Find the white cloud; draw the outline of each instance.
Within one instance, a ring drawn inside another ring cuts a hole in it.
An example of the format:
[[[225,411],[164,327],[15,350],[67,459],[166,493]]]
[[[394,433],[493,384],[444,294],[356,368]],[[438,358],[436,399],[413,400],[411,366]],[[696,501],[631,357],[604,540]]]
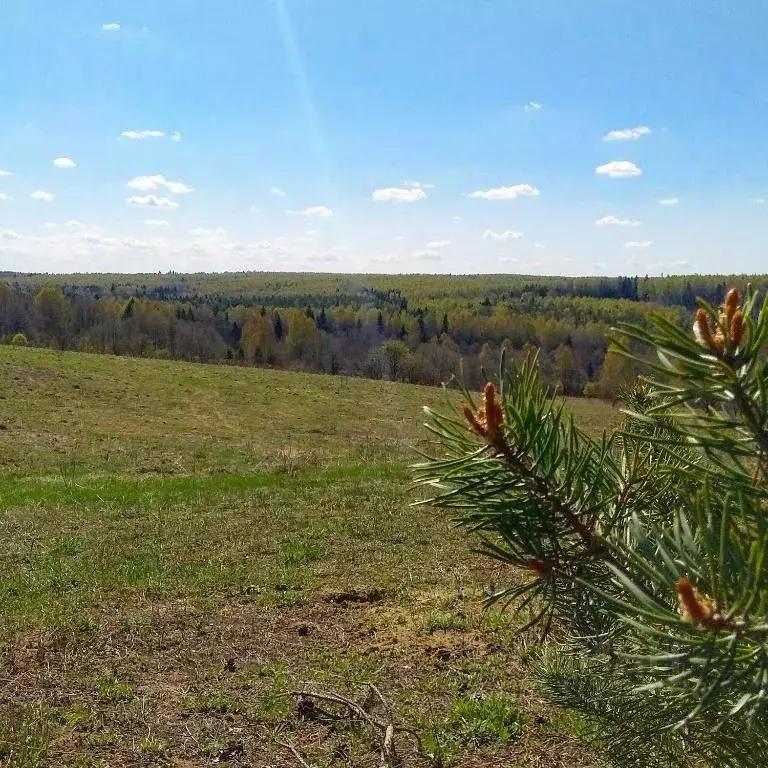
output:
[[[43,224],[43,228],[48,229],[53,229],[57,227],[57,225],[53,222],[47,222]]]
[[[542,104],[534,101],[529,101],[524,107],[524,111],[527,113],[533,113],[541,110],[543,106]]]
[[[761,205],[766,203],[764,202],[766,202],[764,198],[755,198],[755,203]]]
[[[124,238],[121,242],[122,246],[133,250],[135,250],[149,248],[152,246],[148,242],[134,238]]]
[[[169,226],[168,221],[164,220],[152,219],[144,220],[144,224],[155,227],[164,227]]]
[[[134,140],[140,140],[152,138],[161,138],[165,136],[164,131],[151,129],[149,130],[129,130],[121,132],[121,137]]]
[[[454,215],[453,217],[452,215],[452,220],[458,223],[464,222],[463,221],[463,217],[459,215]]]
[[[103,23],[102,26],[102,30],[106,32],[110,32],[112,33],[121,31],[121,25],[118,23]]]
[[[313,206],[299,211],[291,210],[286,211],[287,214],[296,215],[301,215],[319,218],[328,218],[333,216],[333,210],[325,206]]]
[[[250,205],[248,209],[248,212],[252,214],[261,214],[262,212],[259,208],[254,205]]]
[[[679,204],[679,197],[673,197],[669,198],[660,199],[658,204],[665,206],[675,206]]]
[[[261,251],[266,251],[270,250],[278,252],[284,252],[284,249],[280,246],[270,241],[258,241],[250,245],[253,249]]]
[[[0,170],[0,177],[6,177],[14,175],[13,173],[6,170]]]
[[[426,199],[427,195],[422,188],[410,187],[412,188],[384,188],[375,190],[372,194],[372,200],[382,202],[413,203]]]
[[[417,260],[440,260],[441,256],[439,252],[435,250],[428,249],[424,249],[413,253],[413,258]]]
[[[612,130],[603,136],[603,141],[622,141],[635,140],[652,133],[651,129],[646,126],[637,126],[639,127],[619,130]]]
[[[287,196],[285,192],[280,188],[276,186],[272,186],[269,190],[269,194],[273,196],[280,197],[282,198]]]
[[[63,169],[68,169],[76,167],[77,164],[71,158],[65,157],[60,157],[53,160],[53,165],[58,168]]]
[[[684,260],[680,260],[669,263],[669,268],[673,270],[689,270],[693,266],[692,262]]]
[[[627,178],[642,175],[642,170],[636,165],[629,161],[614,161],[598,166],[595,170],[595,174],[606,176],[610,178]]]
[[[502,241],[524,239],[524,233],[517,231],[507,230],[500,232],[495,232],[489,229],[487,229],[482,235],[482,239],[487,240]]]
[[[407,180],[402,182],[402,187],[413,189],[432,189],[435,185],[432,183],[428,183],[411,180]]]
[[[47,202],[52,202],[55,198],[55,194],[42,190],[37,190],[31,193],[30,197],[35,200]]]
[[[195,190],[182,182],[177,182],[167,181],[163,184],[169,192],[175,194],[184,194],[189,193]]]
[[[608,215],[598,219],[594,224],[599,227],[616,226],[626,226],[635,227],[640,226],[641,222],[640,221],[626,218],[620,218],[612,215]]]
[[[528,184],[517,184],[510,186],[505,186],[497,188],[485,190],[477,190],[467,195],[471,198],[476,198],[488,200],[508,200],[523,196],[539,196],[540,192],[536,187]]]
[[[66,222],[65,222],[64,226],[68,229],[73,230],[84,230],[88,228],[87,225],[75,220],[71,220]]]
[[[179,142],[182,140],[182,136],[180,132],[178,131],[174,131],[172,135],[170,136],[170,140],[175,142]]]
[[[629,241],[623,244],[625,248],[636,249],[646,249],[652,247],[655,243],[651,240],[644,240],[642,241]]]
[[[151,176],[140,176],[132,178],[126,185],[128,188],[140,191],[154,191],[164,187],[171,193],[176,194],[185,194],[195,191],[183,182],[176,182],[165,179],[163,175],[153,175]]]
[[[330,208],[323,206],[313,206],[303,210],[302,215],[321,218],[327,218],[333,216],[333,212]]]
[[[441,241],[431,241],[426,244],[426,250],[441,250],[451,245],[451,241],[447,240],[443,240]]]
[[[515,263],[519,260],[517,258],[508,256],[505,256],[498,259],[500,263]]]
[[[13,199],[12,196],[8,195],[7,193],[1,192],[0,193],[0,201],[9,201]]]
[[[145,196],[133,196],[126,198],[126,204],[133,206],[144,206],[167,209],[175,209],[179,207],[178,203],[166,197],[159,197],[155,195],[147,195]]]
[[[119,245],[119,239],[104,236],[98,232],[85,230],[77,232],[72,236],[77,240],[92,245],[96,245],[102,247],[115,247]]]
[[[534,243],[534,248],[539,249],[546,249],[547,246],[545,244],[541,243]]]
[[[197,227],[189,231],[191,235],[197,237],[202,237],[219,238],[226,237],[227,231],[220,228],[215,229],[201,228]]]
[[[399,261],[399,256],[393,253],[389,253],[370,257],[369,261],[373,263],[393,263]]]
[[[23,237],[19,233],[11,229],[7,229],[0,231],[0,238],[7,240],[19,240]]]

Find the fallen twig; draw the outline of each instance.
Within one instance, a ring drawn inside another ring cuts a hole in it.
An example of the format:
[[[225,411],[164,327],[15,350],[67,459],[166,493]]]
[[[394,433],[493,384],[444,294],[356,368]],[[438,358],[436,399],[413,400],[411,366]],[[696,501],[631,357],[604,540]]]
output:
[[[414,729],[404,726],[396,725],[391,722],[386,722],[369,714],[366,710],[353,700],[334,692],[316,691],[303,689],[292,691],[291,696],[322,701],[338,704],[345,707],[356,717],[368,723],[374,730],[379,740],[384,760],[384,745],[387,738],[387,734],[391,729],[390,744],[392,744],[397,730],[410,735],[416,743],[418,753],[421,755],[425,754],[420,735]],[[376,686],[369,683],[369,687],[381,701],[387,714],[387,718],[391,720],[390,707]],[[395,761],[392,766],[398,765]],[[389,763],[384,764],[389,768]]]
[[[307,762],[293,745],[289,742],[285,742],[275,739],[275,744],[276,744],[290,751],[298,761],[303,768],[314,768],[311,764]]]
[[[369,682],[368,684],[369,690],[373,692],[381,704],[387,716],[391,719],[391,710],[390,706],[387,701],[386,701],[377,687],[377,686]]]
[[[381,768],[397,768],[399,765],[399,761],[395,750],[394,737],[394,727],[391,723],[387,728],[385,734],[382,744],[381,755],[385,765]]]
[[[377,727],[385,729],[387,724],[380,721],[370,715],[356,702],[339,694],[332,692],[317,692],[305,690],[292,691],[292,695],[309,699],[315,699],[343,705],[360,718]]]

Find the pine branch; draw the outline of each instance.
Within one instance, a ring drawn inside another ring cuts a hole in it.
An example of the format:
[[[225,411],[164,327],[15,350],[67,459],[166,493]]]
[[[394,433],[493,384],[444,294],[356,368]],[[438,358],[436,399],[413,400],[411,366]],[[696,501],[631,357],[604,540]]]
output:
[[[630,344],[639,342],[657,353],[647,366],[659,376],[627,394],[626,422],[619,432],[597,444],[564,419],[562,406],[539,385],[534,364],[528,363],[486,388],[479,408],[467,397],[464,422],[430,413],[430,427],[447,454],[417,467],[417,481],[436,490],[430,502],[456,512],[459,524],[482,536],[482,552],[523,570],[530,578],[494,596],[534,613],[531,624],[557,622],[573,647],[589,655],[570,680],[550,674],[549,693],[556,702],[579,709],[591,720],[592,735],[616,766],[700,768],[727,765],[755,767],[768,763],[768,439],[768,301],[758,310],[754,294],[742,305],[738,292],[732,290],[717,310],[701,302],[691,335],[664,317],[652,317],[647,328],[625,327],[622,353],[638,361]]]

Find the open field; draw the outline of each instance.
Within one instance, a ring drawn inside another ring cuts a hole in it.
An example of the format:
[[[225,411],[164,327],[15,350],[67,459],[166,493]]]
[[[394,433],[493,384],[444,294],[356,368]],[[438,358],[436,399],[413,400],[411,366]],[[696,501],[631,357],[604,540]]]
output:
[[[387,382],[3,347],[0,353],[0,548],[3,571],[0,583],[0,766],[297,766],[297,760],[274,740],[291,741],[313,766],[380,766],[368,730],[299,719],[290,692],[308,684],[360,697],[372,681],[396,707],[398,721],[416,729],[440,766],[597,766],[576,739],[578,719],[547,710],[531,679],[536,647],[514,635],[515,618],[479,608],[484,586],[516,577],[471,554],[470,543],[452,530],[451,521],[429,507],[410,508],[407,464],[429,445],[419,408],[459,402],[454,392]],[[616,410],[599,401],[573,401],[576,419],[593,434],[617,421]],[[414,756],[412,739],[402,733],[397,740],[408,765],[428,765]]]

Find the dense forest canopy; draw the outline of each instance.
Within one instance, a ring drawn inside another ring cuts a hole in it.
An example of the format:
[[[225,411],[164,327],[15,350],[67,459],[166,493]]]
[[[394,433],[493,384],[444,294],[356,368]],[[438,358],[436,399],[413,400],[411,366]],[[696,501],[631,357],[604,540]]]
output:
[[[610,396],[636,373],[627,362],[611,353],[605,333],[618,322],[644,323],[649,312],[662,312],[679,325],[688,323],[697,295],[716,305],[723,300],[727,286],[745,287],[749,283],[763,293],[768,287],[767,276],[583,277],[579,278],[512,275],[356,275],[242,272],[238,273],[73,274],[63,275],[0,273],[0,335],[7,343],[45,345],[81,351],[259,365],[436,384],[460,372],[470,386],[482,382],[482,371],[495,365],[502,346],[520,357],[539,349],[542,378],[568,395]]]

